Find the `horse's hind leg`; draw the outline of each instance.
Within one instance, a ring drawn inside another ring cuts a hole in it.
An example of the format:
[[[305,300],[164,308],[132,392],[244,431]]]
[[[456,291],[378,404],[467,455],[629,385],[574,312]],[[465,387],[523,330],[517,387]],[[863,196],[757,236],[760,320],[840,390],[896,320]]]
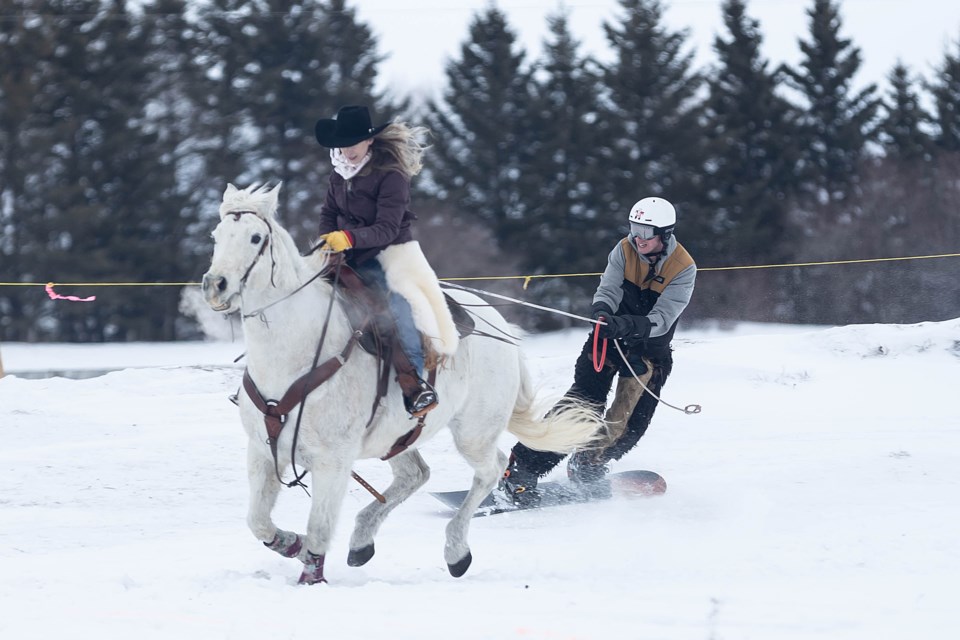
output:
[[[394,477],[389,487],[383,493],[386,503],[375,500],[359,512],[356,518],[354,531],[351,537],[348,564],[352,566],[360,566],[368,562],[374,554],[374,537],[385,519],[393,509],[409,497],[429,479],[429,467],[417,450],[409,450],[389,460]]]
[[[444,554],[450,573],[455,577],[460,577],[466,572],[472,561],[472,555],[469,548],[468,535],[470,522],[479,505],[494,488],[502,475],[507,464],[507,457],[496,447],[496,433],[476,434],[465,434],[459,424],[450,426],[457,449],[475,471],[471,487],[461,506],[446,527],[446,541]]]
[[[248,460],[247,465],[250,494],[249,498],[247,522],[252,533],[270,549],[286,557],[295,557],[302,550],[302,539],[298,534],[278,529],[272,520],[271,514],[280,489],[280,485],[272,459],[266,457],[259,451],[260,443],[251,442],[248,448]]]

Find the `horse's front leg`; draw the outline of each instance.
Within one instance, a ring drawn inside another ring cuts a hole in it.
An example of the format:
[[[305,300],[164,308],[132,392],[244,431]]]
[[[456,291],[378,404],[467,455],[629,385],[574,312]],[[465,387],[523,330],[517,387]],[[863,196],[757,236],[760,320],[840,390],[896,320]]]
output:
[[[248,447],[248,456],[247,465],[250,494],[249,498],[247,522],[252,533],[270,549],[286,557],[296,557],[302,549],[302,539],[298,534],[278,529],[272,520],[271,514],[281,487],[272,458],[264,455],[261,442],[250,440]]]
[[[299,580],[299,584],[313,584],[326,581],[323,574],[324,559],[334,532],[350,475],[350,467],[341,460],[324,459],[316,461],[311,465],[312,487],[313,494],[306,538],[306,550],[302,557],[304,561],[304,568]]]

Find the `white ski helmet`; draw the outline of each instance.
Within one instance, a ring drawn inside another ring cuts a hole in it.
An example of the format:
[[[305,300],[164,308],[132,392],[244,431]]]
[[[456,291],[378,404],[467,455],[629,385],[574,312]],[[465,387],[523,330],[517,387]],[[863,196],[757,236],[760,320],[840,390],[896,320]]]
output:
[[[629,215],[631,226],[635,224],[644,225],[653,227],[658,235],[665,241],[672,235],[676,222],[676,211],[673,205],[666,199],[657,197],[647,197],[634,204]]]

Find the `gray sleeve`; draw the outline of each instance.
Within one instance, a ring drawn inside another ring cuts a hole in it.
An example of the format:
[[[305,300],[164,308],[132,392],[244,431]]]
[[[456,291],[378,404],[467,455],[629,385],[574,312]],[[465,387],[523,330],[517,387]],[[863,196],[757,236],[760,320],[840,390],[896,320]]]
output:
[[[658,298],[651,311],[647,315],[651,322],[656,324],[652,328],[650,337],[657,337],[665,334],[679,317],[689,303],[694,289],[696,276],[696,265],[692,264],[676,275],[670,282]]]
[[[593,297],[593,303],[604,302],[615,314],[622,299],[623,293],[622,286],[624,278],[625,262],[621,244],[619,242],[610,253],[608,257],[608,263],[601,277],[600,283]]]

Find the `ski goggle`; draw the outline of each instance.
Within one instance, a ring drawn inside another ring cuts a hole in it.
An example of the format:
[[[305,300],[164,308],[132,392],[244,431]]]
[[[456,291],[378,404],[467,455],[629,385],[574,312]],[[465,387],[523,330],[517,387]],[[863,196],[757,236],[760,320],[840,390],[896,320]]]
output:
[[[657,235],[657,231],[655,227],[643,224],[630,222],[630,235],[634,238],[638,238],[644,240],[651,240]]]

